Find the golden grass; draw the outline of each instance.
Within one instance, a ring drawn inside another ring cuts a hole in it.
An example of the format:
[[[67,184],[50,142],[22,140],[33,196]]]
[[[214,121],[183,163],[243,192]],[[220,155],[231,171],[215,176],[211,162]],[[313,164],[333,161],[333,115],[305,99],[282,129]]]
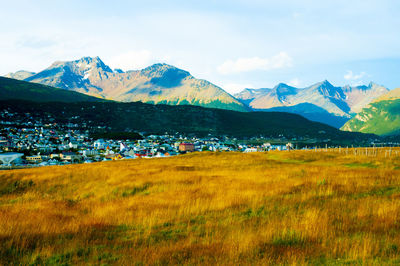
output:
[[[382,149],[363,152],[343,149],[340,154],[338,150],[277,152],[246,154],[236,153],[197,153],[172,158],[106,162],[89,164],[7,171],[0,171],[0,264],[118,264],[123,265],[140,264],[260,264],[400,264],[400,158],[397,150]]]

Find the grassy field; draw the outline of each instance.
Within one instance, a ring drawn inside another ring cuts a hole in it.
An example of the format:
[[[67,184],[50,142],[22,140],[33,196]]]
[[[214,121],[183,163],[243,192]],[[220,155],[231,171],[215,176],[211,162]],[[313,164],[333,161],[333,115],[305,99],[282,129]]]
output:
[[[73,264],[117,264],[121,265],[206,264],[332,264],[400,264],[400,150],[343,150],[337,151],[299,151],[244,154],[238,153],[197,153],[165,159],[142,159],[0,172],[0,264],[66,265]]]

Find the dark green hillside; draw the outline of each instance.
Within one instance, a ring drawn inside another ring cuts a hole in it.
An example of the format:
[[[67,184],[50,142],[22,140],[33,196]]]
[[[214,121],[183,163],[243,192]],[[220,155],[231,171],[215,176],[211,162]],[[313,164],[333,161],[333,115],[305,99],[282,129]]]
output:
[[[0,77],[0,100],[4,100],[13,99],[34,101],[45,102],[53,101],[68,102],[79,102],[88,101],[92,102],[99,101],[104,101],[102,99],[71,91],[56,88],[35,83],[28,82],[4,77]]]
[[[313,138],[323,140],[350,141],[354,142],[366,140],[372,136],[358,133],[343,132],[321,123],[310,121],[296,114],[276,112],[241,112],[192,106],[176,106],[147,104],[138,102],[130,103],[104,102],[90,103],[86,102],[76,103],[41,103],[14,101],[1,101],[0,109],[7,109],[12,112],[21,113],[30,113],[44,120],[50,115],[60,124],[72,122],[80,125],[84,124],[91,128],[104,128],[108,131],[120,132],[129,131],[135,131],[151,133],[179,133],[203,135],[211,134],[216,135],[226,135],[238,137],[251,137],[256,136],[277,137],[281,136]]]

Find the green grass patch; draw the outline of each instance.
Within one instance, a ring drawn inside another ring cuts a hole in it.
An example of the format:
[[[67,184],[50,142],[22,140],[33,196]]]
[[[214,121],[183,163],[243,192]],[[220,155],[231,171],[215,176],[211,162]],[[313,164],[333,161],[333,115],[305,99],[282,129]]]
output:
[[[122,193],[122,197],[126,197],[133,196],[139,193],[145,192],[149,187],[150,189],[151,183],[146,183],[141,186],[137,186],[132,188],[132,189],[127,190]]]
[[[367,163],[353,163],[345,164],[346,167],[353,168],[377,168],[378,166],[373,163],[369,162]]]
[[[396,193],[400,193],[400,187],[394,186],[390,186],[392,187],[384,187],[375,189],[368,191],[355,194],[352,196],[356,199],[374,196],[390,196]]]
[[[302,246],[306,245],[307,241],[297,232],[293,230],[288,230],[290,231],[286,231],[279,235],[274,237],[272,241],[272,245],[277,246],[291,247],[298,246]]]
[[[24,181],[18,180],[13,182],[4,184],[0,189],[0,196],[8,194],[16,194],[23,193],[27,190],[35,185],[35,183],[31,180]]]

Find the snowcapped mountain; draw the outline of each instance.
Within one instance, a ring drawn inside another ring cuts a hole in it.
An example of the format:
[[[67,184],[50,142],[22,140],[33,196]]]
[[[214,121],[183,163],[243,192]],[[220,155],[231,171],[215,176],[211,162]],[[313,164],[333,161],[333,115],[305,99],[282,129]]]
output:
[[[98,97],[126,102],[139,101],[147,103],[178,105],[186,104],[241,111],[247,111],[248,109],[245,105],[223,90],[215,85],[205,80],[195,78],[188,72],[166,64],[155,64],[144,69],[133,71],[123,71],[119,69],[113,70],[109,67],[98,57],[84,57],[78,60],[65,62],[56,62],[46,69],[40,72],[23,79],[23,80],[79,92]]]
[[[360,86],[352,87],[348,86],[342,87],[335,87],[326,80],[304,88],[297,88],[281,83],[271,89],[261,88],[263,89],[246,89],[234,96],[253,109],[271,111],[282,111],[300,114],[312,120],[329,124],[336,127],[340,127],[348,120],[374,99],[388,92],[388,88],[372,83],[367,86]]]
[[[352,86],[336,87],[326,80],[304,88],[298,88],[281,83],[273,88],[246,89],[235,95],[236,98],[226,92],[221,88],[205,80],[197,79],[186,71],[167,64],[155,64],[144,69],[124,72],[120,69],[113,70],[98,57],[84,57],[78,60],[62,62],[56,62],[46,69],[37,73],[22,71],[8,74],[9,77],[42,84],[64,89],[83,93],[102,98],[125,102],[141,101],[147,103],[177,105],[194,105],[240,111],[256,110],[289,112],[299,114],[311,120],[329,124],[338,128],[360,111],[372,101],[388,92],[385,87],[372,83],[367,86]]]

